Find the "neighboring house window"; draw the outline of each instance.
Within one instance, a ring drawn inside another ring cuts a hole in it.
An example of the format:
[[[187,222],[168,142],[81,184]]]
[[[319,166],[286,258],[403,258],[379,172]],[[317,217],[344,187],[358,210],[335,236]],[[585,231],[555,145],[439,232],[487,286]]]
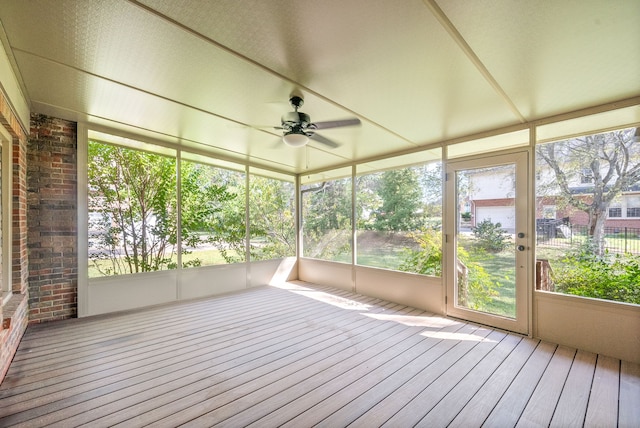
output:
[[[618,195],[611,203],[609,207],[608,214],[609,218],[621,218],[623,210],[622,209],[622,198]]]
[[[618,207],[611,207],[613,208],[609,208],[609,217],[616,218],[622,217],[622,208]]]
[[[591,170],[587,169],[583,169],[582,171],[581,178],[581,184],[588,184],[593,182],[593,173]]]
[[[627,208],[626,213],[627,217],[632,217],[636,218],[640,217],[640,196],[629,196],[626,201],[627,203]]]
[[[640,208],[627,208],[627,217],[640,217]]]
[[[640,195],[624,195],[616,198],[611,204],[608,210],[608,218],[640,218]]]

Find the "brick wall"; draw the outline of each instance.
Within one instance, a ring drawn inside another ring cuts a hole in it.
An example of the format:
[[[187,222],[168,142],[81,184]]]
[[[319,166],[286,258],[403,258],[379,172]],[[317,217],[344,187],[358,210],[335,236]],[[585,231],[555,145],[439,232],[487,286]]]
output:
[[[77,130],[76,123],[41,115],[31,114],[31,131],[27,152],[27,180],[28,208],[27,212],[29,263],[29,323],[35,323],[76,317],[77,311]]]
[[[3,166],[3,172],[12,172],[12,180],[13,184],[12,195],[12,287],[13,295],[4,306],[0,305],[0,318],[3,322],[0,326],[0,382],[3,380],[26,328],[28,320],[27,311],[27,277],[28,273],[26,205],[26,157],[27,135],[11,108],[9,102],[2,91],[0,91],[0,126],[7,130],[12,139],[11,146],[13,155],[12,166]]]

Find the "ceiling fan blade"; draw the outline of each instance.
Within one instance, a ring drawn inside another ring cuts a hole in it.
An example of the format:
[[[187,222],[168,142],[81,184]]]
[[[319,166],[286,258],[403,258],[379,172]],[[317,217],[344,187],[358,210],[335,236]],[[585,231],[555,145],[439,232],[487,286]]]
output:
[[[309,137],[311,139],[317,142],[325,145],[331,148],[336,148],[340,146],[341,145],[329,139],[318,134],[314,134]]]
[[[361,121],[357,118],[351,118],[353,119],[338,120],[332,121],[316,122],[310,125],[314,129],[326,129],[339,127],[356,126],[361,124]]]
[[[284,147],[284,144],[281,138],[276,140],[275,140],[269,144],[268,148],[271,149],[278,149]]]
[[[280,126],[264,125],[256,125],[250,124],[252,125],[244,125],[247,127],[254,128],[252,129],[269,130],[280,130],[284,129],[284,128]]]

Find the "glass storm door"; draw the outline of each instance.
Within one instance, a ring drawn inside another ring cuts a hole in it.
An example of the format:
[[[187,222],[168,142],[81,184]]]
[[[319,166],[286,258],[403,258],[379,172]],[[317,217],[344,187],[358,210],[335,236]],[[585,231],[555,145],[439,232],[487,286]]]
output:
[[[446,176],[447,214],[446,223],[447,315],[520,333],[528,334],[528,288],[530,247],[527,217],[528,212],[527,153],[517,153],[479,159],[456,161],[447,164]]]

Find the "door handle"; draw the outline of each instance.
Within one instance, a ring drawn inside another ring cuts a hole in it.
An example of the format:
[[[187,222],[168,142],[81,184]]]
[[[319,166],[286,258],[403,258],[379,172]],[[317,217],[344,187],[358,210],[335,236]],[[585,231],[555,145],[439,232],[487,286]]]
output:
[[[518,245],[516,248],[517,250],[523,252],[521,251],[525,251],[526,247],[523,245]]]

